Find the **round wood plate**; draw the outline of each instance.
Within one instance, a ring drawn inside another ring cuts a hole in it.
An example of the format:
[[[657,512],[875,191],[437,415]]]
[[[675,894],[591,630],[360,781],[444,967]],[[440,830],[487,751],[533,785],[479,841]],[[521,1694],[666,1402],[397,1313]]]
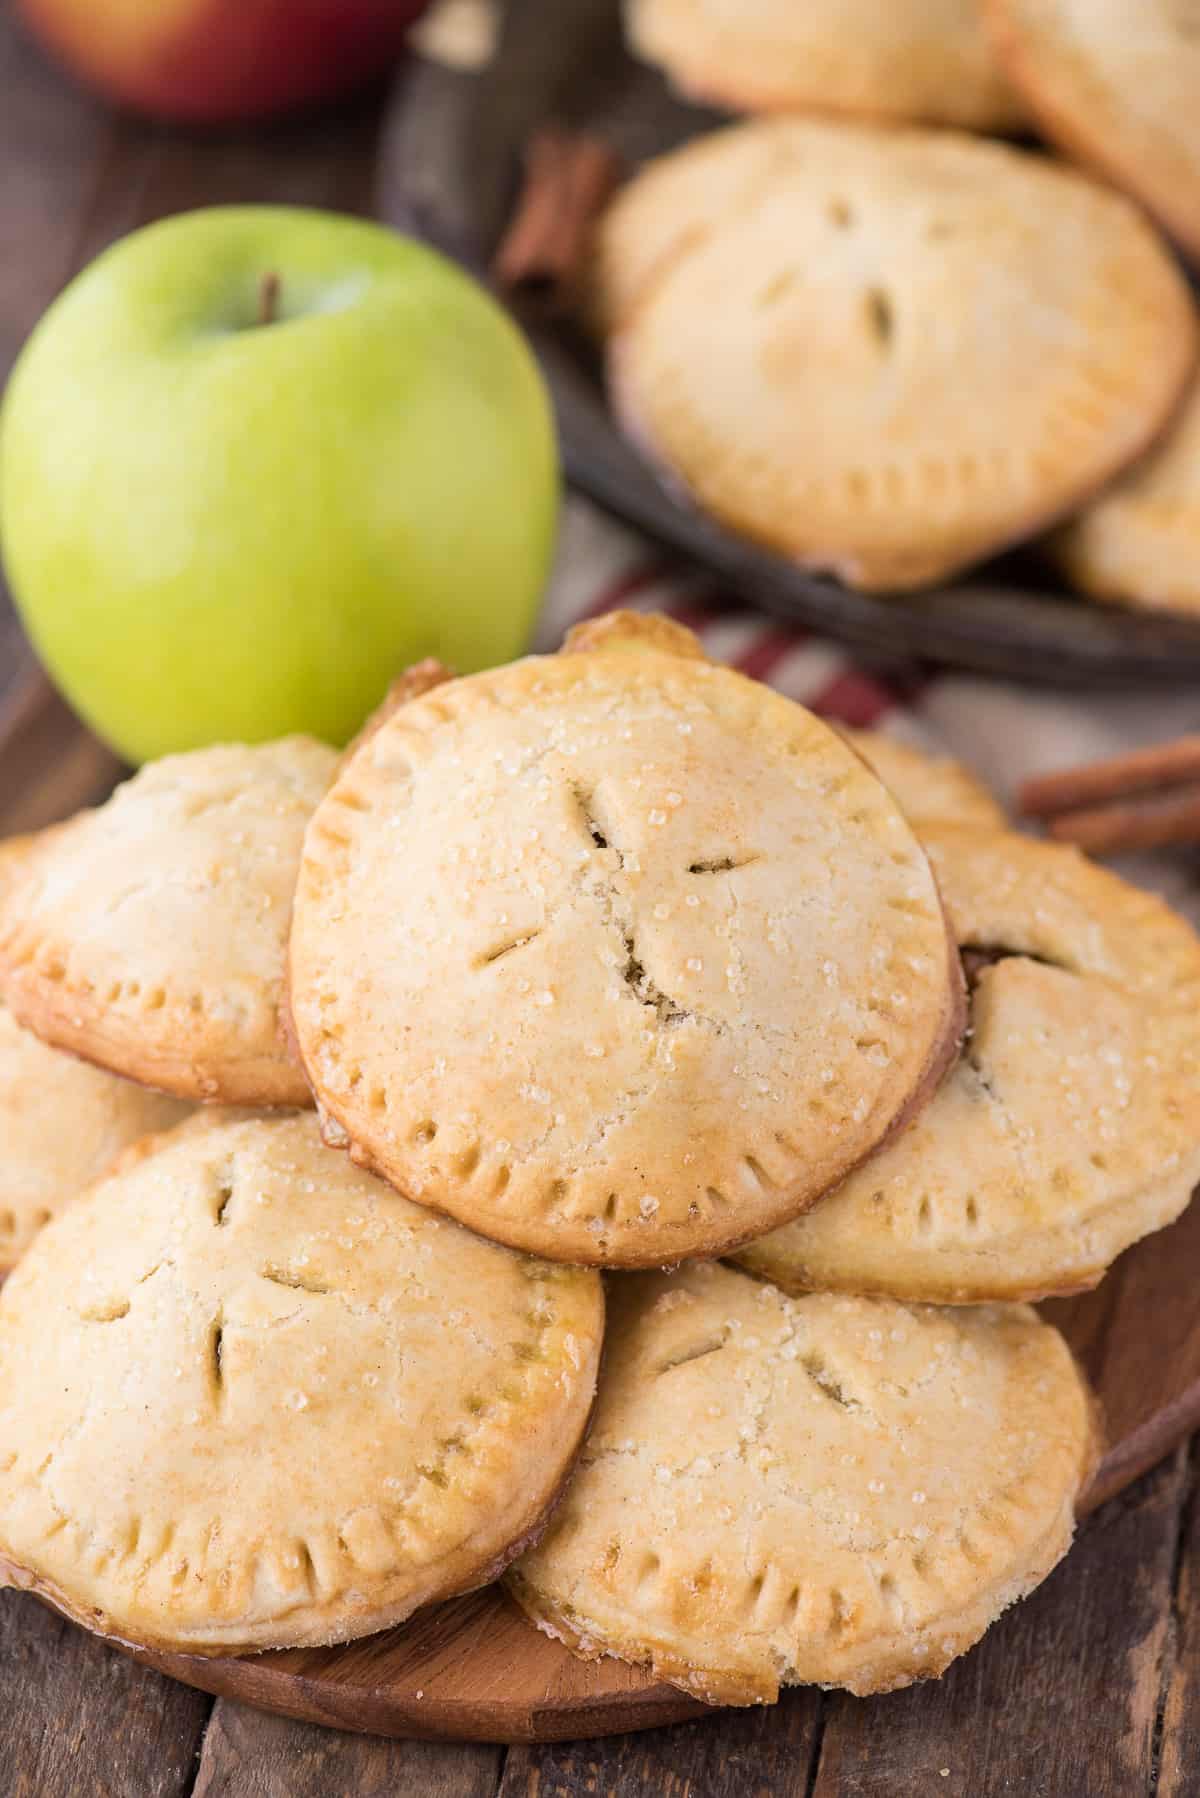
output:
[[[537,353],[554,400],[566,472],[577,487],[654,539],[711,570],[725,590],[799,625],[886,658],[924,658],[1021,680],[1091,687],[1180,684],[1200,680],[1200,622],[1084,601],[1063,588],[1032,553],[988,564],[939,589],[887,598],[866,594],[813,575],[725,530],[666,487],[612,424],[595,351],[559,320],[523,302],[517,311]],[[521,148],[535,129],[553,119],[601,134],[630,167],[721,121],[673,96],[656,72],[634,62],[623,48],[617,0],[508,0],[499,52],[485,72],[469,75],[414,61],[398,84],[381,157],[377,208],[383,217],[433,243],[483,275],[512,205]]]
[[[1097,685],[1200,677],[1200,631],[1168,621],[1085,606],[1065,594],[1036,594],[1020,577],[994,573],[918,599],[880,601],[804,575],[728,536],[666,495],[611,427],[593,365],[566,333],[535,318],[526,320],[554,392],[569,474],[582,488],[656,537],[698,558],[770,610],[876,651],[929,655],[994,672]],[[500,1588],[495,1587],[425,1610],[394,1631],[344,1646],[218,1660],[133,1651],[137,1659],[202,1690],[315,1723],[391,1736],[505,1742],[555,1741],[649,1728],[706,1713],[707,1707],[615,1660],[584,1663],[528,1624]],[[632,160],[653,153],[712,121],[670,99],[653,76],[628,64],[614,35],[612,0],[516,0],[501,57],[482,78],[413,65],[398,91],[381,178],[381,212],[481,269],[511,202],[517,148],[535,126],[551,116],[602,125]],[[1193,1269],[1200,1265],[1200,1204],[1172,1228],[1130,1250],[1096,1292],[1041,1307],[1066,1333],[1100,1393],[1111,1445],[1083,1502],[1088,1510],[1115,1494],[1200,1425],[1200,1318]]]
[[[140,1653],[136,1657],[186,1683],[292,1717],[382,1735],[508,1742],[552,1741],[646,1728],[705,1713],[705,1706],[613,1659],[586,1664],[528,1624],[498,1587],[425,1610],[396,1630],[339,1648],[289,1651],[222,1660]],[[1200,1265],[1200,1203],[1172,1228],[1148,1239],[1125,1255],[1096,1292],[1041,1307],[1065,1332],[1096,1385],[1105,1413],[1111,1445],[1084,1502],[1087,1510],[1119,1491],[1200,1424],[1200,1309],[1196,1302],[1196,1270]]]

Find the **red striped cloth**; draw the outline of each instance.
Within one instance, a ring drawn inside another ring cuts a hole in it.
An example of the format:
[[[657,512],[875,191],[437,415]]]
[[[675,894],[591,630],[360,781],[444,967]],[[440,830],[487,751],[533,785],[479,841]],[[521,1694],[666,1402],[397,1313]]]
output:
[[[817,712],[847,725],[873,726],[910,703],[922,680],[917,671],[908,672],[903,683],[891,683],[861,670],[838,644],[747,610],[709,584],[663,558],[650,554],[623,533],[605,547],[624,551],[614,569],[603,573],[604,553],[594,540],[595,577],[578,594],[550,607],[541,632],[563,631],[580,619],[593,619],[608,610],[662,611],[699,635],[708,652],[758,680],[763,680]]]
[[[621,607],[665,613],[696,632],[710,655],[764,681],[824,716],[853,726],[877,728],[920,746],[943,749],[969,764],[1006,801],[1026,775],[1098,759],[1199,728],[1200,702],[1189,693],[1084,694],[983,679],[951,670],[906,667],[881,675],[862,666],[844,646],[759,613],[720,590],[711,577],[650,550],[643,540],[574,495],[566,505],[558,559],[537,633],[536,648],[555,649],[571,623]],[[1181,856],[1142,861],[1126,871],[1200,917],[1200,861]]]
[[[761,615],[743,609],[714,592],[696,598],[683,571],[658,557],[640,554],[609,579],[600,579],[586,603],[573,609],[562,625],[622,608],[659,611],[696,632],[710,652],[753,678],[768,682],[821,714],[853,726],[875,726],[904,702],[899,687],[859,670],[839,647],[797,627],[782,626]],[[913,679],[904,682],[904,693],[911,698]]]

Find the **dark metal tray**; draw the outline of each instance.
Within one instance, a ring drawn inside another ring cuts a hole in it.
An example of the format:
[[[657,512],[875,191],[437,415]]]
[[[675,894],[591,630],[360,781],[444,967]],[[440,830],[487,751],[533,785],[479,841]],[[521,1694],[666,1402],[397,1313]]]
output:
[[[880,599],[806,572],[723,529],[666,488],[616,428],[607,408],[598,356],[578,332],[523,302],[517,314],[533,342],[553,393],[567,476],[579,489],[659,542],[705,566],[719,577],[725,592],[882,659],[921,658],[1032,682],[1109,687],[1200,682],[1200,622],[1088,603],[1064,590],[1032,551],[990,563],[947,586],[914,595]],[[718,122],[716,116],[681,103],[654,72],[632,61],[622,45],[618,0],[513,0],[506,10],[498,53],[484,73],[465,74],[414,61],[399,78],[381,160],[379,208],[384,218],[430,241],[483,274],[514,202],[521,148],[538,126],[552,121],[600,132],[631,166]]]

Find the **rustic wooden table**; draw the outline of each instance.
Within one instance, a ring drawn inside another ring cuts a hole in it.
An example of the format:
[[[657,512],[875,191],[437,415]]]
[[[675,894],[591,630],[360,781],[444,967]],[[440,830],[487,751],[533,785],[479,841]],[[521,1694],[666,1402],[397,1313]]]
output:
[[[1187,1798],[1200,1792],[1200,1521],[1194,1500],[1198,1467],[1193,1444],[1092,1517],[1066,1564],[939,1683],[867,1702],[802,1689],[768,1712],[735,1713],[642,1735],[537,1749],[394,1742],[322,1731],[217,1701],[144,1670],[22,1596],[0,1593],[0,1798],[182,1798],[358,1798],[502,1798],[645,1794],[655,1798],[880,1798],[922,1793],[951,1798],[1043,1793],[1048,1798]],[[298,201],[364,211],[371,207],[382,103],[288,130],[207,140],[150,130],[108,112],[55,77],[0,10],[0,376],[44,306],[72,272],[115,236],[165,213],[216,201]],[[8,605],[0,597],[0,834],[32,827],[94,798],[113,780],[114,762],[74,721],[38,674]]]

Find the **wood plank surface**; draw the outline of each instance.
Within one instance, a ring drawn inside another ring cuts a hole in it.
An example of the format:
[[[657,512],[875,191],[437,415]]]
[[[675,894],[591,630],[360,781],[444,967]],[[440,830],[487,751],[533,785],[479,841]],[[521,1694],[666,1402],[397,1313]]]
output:
[[[84,1798],[84,1794],[103,1794],[105,1798],[181,1798],[192,1791],[198,1754],[211,1705],[207,1697],[135,1665],[68,1623],[30,1597],[9,1592],[0,1604],[0,1792],[7,1798]]]
[[[0,16],[0,257],[0,377],[6,372],[24,339],[49,300],[77,265],[96,177],[118,135],[118,128],[102,107],[56,74],[17,29],[6,9]]]
[[[1166,1616],[1166,1668],[1163,1683],[1157,1747],[1157,1798],[1193,1798],[1200,1789],[1200,1449],[1193,1445],[1192,1479],[1180,1511],[1175,1535],[1176,1563],[1171,1600]]]
[[[3,1798],[154,1797],[295,1798],[388,1794],[388,1798],[628,1798],[834,1798],[916,1793],[1045,1794],[1054,1798],[1185,1798],[1200,1791],[1200,1534],[1193,1465],[1180,1455],[1089,1519],[1070,1558],[1035,1597],[1017,1609],[941,1682],[872,1702],[798,1691],[772,1710],[720,1715],[630,1737],[520,1748],[387,1741],[289,1722],[172,1683],[74,1629],[24,1595],[0,1594],[0,1793]],[[362,209],[372,192],[378,107],[258,136],[176,137],[114,118],[51,72],[1,11],[0,36],[0,374],[48,300],[73,270],[121,231],[173,210],[216,200],[284,199]],[[31,827],[100,795],[117,769],[36,674],[13,616],[0,605],[0,831]],[[1153,1290],[1122,1300],[1100,1293],[1082,1305],[1095,1364],[1129,1356],[1129,1388],[1156,1377]]]
[[[133,221],[132,198],[138,187],[137,171],[149,153],[149,133],[139,137],[53,71],[5,13],[0,19],[0,336],[0,381],[4,378],[21,345],[50,300],[89,256]],[[4,834],[33,828],[99,797],[111,785],[119,765],[76,721],[40,674],[0,582],[0,831]]]
[[[193,1798],[335,1798],[342,1794],[361,1798],[494,1798],[501,1777],[504,1749],[463,1744],[404,1742],[342,1734],[316,1726],[298,1724],[223,1700],[216,1705],[205,1737]]]
[[[662,1730],[605,1740],[511,1748],[498,1798],[623,1798],[627,1794],[643,1794],[650,1798],[788,1798],[810,1798],[819,1752],[822,1697],[813,1689],[788,1692],[774,1709],[726,1713],[714,1729],[712,1717]]]

